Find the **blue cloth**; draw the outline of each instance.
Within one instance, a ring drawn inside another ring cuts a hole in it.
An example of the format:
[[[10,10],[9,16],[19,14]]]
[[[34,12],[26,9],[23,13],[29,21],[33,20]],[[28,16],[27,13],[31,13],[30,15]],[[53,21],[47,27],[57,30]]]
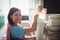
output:
[[[11,31],[11,36],[14,38],[24,38],[25,30],[23,27],[20,27],[14,26]]]

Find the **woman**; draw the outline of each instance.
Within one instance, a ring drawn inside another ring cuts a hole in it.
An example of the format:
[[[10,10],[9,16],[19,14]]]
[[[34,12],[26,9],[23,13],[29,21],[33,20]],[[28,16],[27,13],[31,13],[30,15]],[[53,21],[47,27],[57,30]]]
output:
[[[30,20],[31,18],[31,26],[33,24],[34,20],[35,19],[33,19],[36,14],[38,14],[39,15],[37,19],[37,24],[38,28],[37,26],[37,31],[35,35],[36,35],[36,40],[43,40],[43,38],[41,38],[43,34],[43,31],[44,23],[46,20],[46,9],[43,8],[42,5],[38,4],[36,10],[37,11],[32,11],[31,15],[30,13],[31,17]]]
[[[24,36],[25,34],[29,34],[31,32],[36,31],[37,25],[37,19],[38,15],[35,15],[34,17],[34,21],[32,27],[28,29],[24,29],[23,27],[18,25],[19,24],[21,24],[21,20],[22,18],[21,14],[21,10],[20,10],[17,8],[13,8],[15,7],[11,8],[8,14],[8,20],[9,24],[7,30],[7,40],[26,40]]]
[[[32,11],[29,17],[30,17],[30,21],[31,25],[32,25],[34,21],[34,17],[37,13],[39,16],[38,18],[43,20],[44,22],[46,20],[46,16],[47,10],[44,8],[43,7],[41,4],[39,4],[36,6],[36,10]]]
[[[37,20],[38,27],[37,28],[37,32],[40,32],[38,33],[37,34],[37,38],[35,39],[40,40],[45,40],[43,39],[44,35],[43,37],[43,31],[46,19],[46,10],[41,6],[43,5],[38,5],[37,9],[36,14],[40,15],[39,16]]]

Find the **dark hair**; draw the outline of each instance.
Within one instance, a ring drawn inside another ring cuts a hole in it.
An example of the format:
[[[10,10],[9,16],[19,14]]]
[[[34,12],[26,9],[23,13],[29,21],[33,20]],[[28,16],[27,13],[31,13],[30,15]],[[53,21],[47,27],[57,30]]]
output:
[[[10,16],[14,14],[16,11],[20,11],[18,8],[12,7],[9,12],[8,15],[8,21],[10,25],[13,24],[14,24],[14,23]]]

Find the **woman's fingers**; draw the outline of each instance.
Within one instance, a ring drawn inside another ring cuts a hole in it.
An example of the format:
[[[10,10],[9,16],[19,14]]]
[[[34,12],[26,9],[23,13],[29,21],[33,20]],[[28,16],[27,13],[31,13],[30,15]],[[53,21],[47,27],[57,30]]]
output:
[[[34,20],[38,20],[37,19],[39,15],[37,13],[34,17]]]

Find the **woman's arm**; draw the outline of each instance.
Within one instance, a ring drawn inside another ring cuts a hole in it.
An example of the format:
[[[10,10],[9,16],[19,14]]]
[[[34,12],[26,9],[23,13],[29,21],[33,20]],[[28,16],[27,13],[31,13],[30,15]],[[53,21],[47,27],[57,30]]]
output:
[[[37,27],[37,20],[38,14],[34,16],[34,21],[32,25],[32,28],[26,29],[25,34],[29,34],[31,32],[36,31]]]

